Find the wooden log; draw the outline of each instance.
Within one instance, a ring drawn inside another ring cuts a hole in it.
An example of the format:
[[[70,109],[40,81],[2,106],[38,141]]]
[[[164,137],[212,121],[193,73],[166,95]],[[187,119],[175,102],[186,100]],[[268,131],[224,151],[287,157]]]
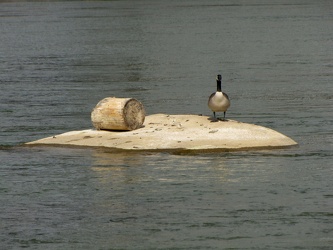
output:
[[[135,99],[131,98],[122,98],[108,97],[100,101],[93,110],[91,114],[91,119],[94,127],[98,130],[134,130],[142,127],[145,117],[145,111],[142,103]]]

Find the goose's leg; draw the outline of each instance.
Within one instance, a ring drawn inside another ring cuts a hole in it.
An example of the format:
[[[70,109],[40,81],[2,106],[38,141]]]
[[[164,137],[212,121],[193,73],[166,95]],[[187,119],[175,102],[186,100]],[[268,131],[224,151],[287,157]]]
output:
[[[218,120],[218,118],[216,118],[216,114],[213,110],[213,118],[212,122],[217,122]]]
[[[224,112],[224,116],[223,121],[227,120],[225,118],[226,112]]]

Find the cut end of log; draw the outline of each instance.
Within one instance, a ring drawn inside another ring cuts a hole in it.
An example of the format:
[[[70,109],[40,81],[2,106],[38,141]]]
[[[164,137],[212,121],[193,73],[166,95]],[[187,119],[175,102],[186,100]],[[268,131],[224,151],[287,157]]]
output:
[[[124,121],[126,125],[126,127],[130,130],[134,130],[139,128],[143,125],[145,118],[145,113],[144,108],[141,102],[140,102],[135,99],[131,99],[127,101],[123,110]]]
[[[134,130],[142,127],[145,119],[145,111],[142,103],[135,99],[131,98],[121,98],[109,97],[105,98],[98,103],[94,109],[91,114],[91,119],[94,127],[98,130]]]

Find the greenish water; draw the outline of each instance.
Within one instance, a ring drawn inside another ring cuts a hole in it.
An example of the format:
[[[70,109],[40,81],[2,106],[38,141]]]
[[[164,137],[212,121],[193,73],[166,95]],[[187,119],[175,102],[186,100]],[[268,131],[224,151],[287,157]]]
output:
[[[183,1],[26,2],[0,3],[0,121],[0,246],[5,249],[226,249],[330,249],[333,243],[332,125],[333,89],[332,85],[333,5],[330,1],[277,1],[267,3],[262,1]],[[68,131],[91,128],[90,113],[98,101],[108,96],[137,98],[143,103],[148,114],[160,113],[179,114],[210,114],[207,104],[208,97],[215,89],[215,77],[220,72],[223,76],[223,89],[231,98],[231,106],[227,113],[228,118],[269,127],[287,135],[299,143],[298,147],[281,150],[180,155],[165,153],[124,153],[103,149],[88,149],[37,147],[21,147],[22,143]]]

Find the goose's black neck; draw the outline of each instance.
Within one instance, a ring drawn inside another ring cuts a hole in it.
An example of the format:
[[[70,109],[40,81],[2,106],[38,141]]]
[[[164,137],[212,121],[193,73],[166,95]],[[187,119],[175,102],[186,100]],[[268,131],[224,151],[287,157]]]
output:
[[[221,80],[217,79],[217,92],[221,92]]]

